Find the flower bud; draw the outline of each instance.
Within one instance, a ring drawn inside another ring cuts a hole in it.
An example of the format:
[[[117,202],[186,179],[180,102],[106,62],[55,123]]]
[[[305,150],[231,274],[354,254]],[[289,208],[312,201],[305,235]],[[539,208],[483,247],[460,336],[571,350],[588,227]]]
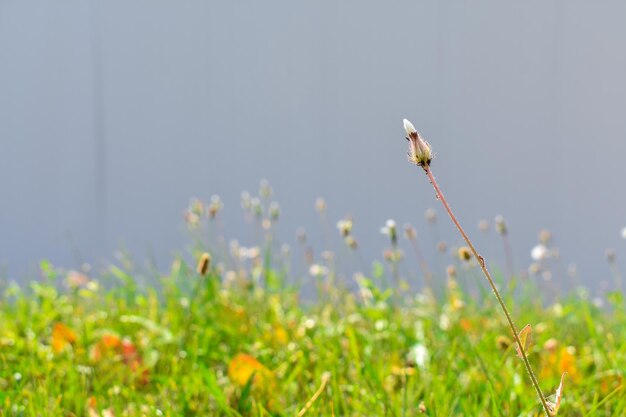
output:
[[[406,133],[406,137],[410,144],[410,148],[408,152],[408,157],[409,161],[419,166],[426,167],[430,164],[432,157],[431,147],[419,134],[415,129],[411,122],[404,118],[403,122]]]
[[[380,229],[381,233],[389,236],[392,244],[394,247],[397,243],[397,230],[395,221],[391,219],[388,219],[384,227]]]

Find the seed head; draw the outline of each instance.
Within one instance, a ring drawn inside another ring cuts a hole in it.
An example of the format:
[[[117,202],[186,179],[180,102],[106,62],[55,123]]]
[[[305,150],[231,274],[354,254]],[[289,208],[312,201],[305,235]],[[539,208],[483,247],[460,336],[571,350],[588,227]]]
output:
[[[259,190],[259,194],[262,198],[266,199],[270,198],[273,192],[272,188],[268,180],[264,179],[263,178],[260,182]]]
[[[271,202],[268,208],[268,213],[271,221],[277,221],[280,215],[280,207],[278,203],[276,202]]]
[[[456,278],[457,274],[457,271],[455,266],[453,265],[448,265],[446,269],[446,272],[448,279],[452,279]]]
[[[605,254],[607,261],[609,264],[613,264],[615,263],[616,255],[615,250],[609,248],[609,249],[606,250]]]
[[[198,262],[197,267],[197,273],[202,276],[205,276],[207,273],[211,263],[211,258],[210,253],[206,252],[201,255],[201,256]]]
[[[350,235],[351,232],[353,227],[353,223],[351,219],[344,219],[337,222],[337,227],[342,237],[346,237]]]
[[[349,235],[344,238],[346,244],[350,249],[355,250],[358,248],[358,243],[354,237],[350,235]]]
[[[214,195],[211,197],[211,201],[209,204],[207,208],[207,214],[209,218],[210,219],[214,219],[217,215],[222,209],[223,208],[223,204],[221,199],[218,195]]]
[[[471,255],[472,256],[469,248],[465,246],[464,246],[458,249],[458,258],[464,261],[468,261],[471,259]]]
[[[546,229],[542,229],[539,233],[539,239],[540,243],[545,244],[547,245],[552,239],[552,232]]]
[[[408,153],[408,157],[409,161],[419,166],[424,167],[429,166],[432,159],[432,153],[430,145],[421,137],[414,127],[411,122],[404,118],[403,122],[406,135],[406,139],[410,142],[410,147]]]
[[[306,231],[303,227],[299,227],[296,231],[296,235],[298,242],[302,244],[306,244],[307,238]]]
[[[417,237],[417,233],[415,229],[411,224],[407,223],[405,223],[403,227],[404,231],[404,235],[407,240],[412,241],[416,239]]]
[[[259,198],[255,197],[253,197],[250,201],[250,207],[252,212],[255,216],[255,217],[259,219],[262,217],[263,213],[263,207]]]
[[[495,224],[497,232],[501,235],[507,235],[508,231],[508,229],[503,217],[504,216],[498,215],[495,218]]]
[[[249,192],[245,191],[244,190],[241,194],[241,205],[243,209],[247,212],[251,209],[251,200],[252,198]]]

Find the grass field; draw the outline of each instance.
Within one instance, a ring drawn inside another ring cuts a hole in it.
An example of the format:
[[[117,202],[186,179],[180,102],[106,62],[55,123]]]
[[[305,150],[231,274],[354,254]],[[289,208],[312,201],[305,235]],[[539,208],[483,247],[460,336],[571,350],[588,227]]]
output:
[[[395,266],[402,261],[399,250],[393,244],[385,256],[387,264],[378,264],[366,275],[357,276],[358,287],[350,289],[334,275],[332,262],[315,264],[308,260],[310,275],[296,279],[286,259],[271,243],[272,223],[278,216],[278,206],[255,213],[255,201],[245,207],[266,233],[257,248],[232,247],[229,255],[214,256],[204,272],[195,263],[206,249],[200,242],[193,251],[194,261],[174,260],[171,271],[148,285],[139,285],[132,266],[122,263],[94,276],[56,268],[46,261],[41,263],[41,279],[25,287],[5,285],[0,303],[0,413],[7,416],[249,416],[542,416],[540,403],[518,356],[503,315],[472,262],[432,274],[433,289],[409,287]],[[559,416],[626,416],[626,313],[621,293],[608,292],[599,306],[584,289],[571,289],[546,301],[533,280],[496,276],[517,325],[531,324],[533,341],[528,346],[529,358],[546,396],[555,393],[563,372],[567,372]],[[189,209],[187,222],[199,236],[202,222],[211,222],[221,209],[216,201]],[[346,246],[357,247],[348,237],[339,224]],[[303,285],[309,288],[306,298],[299,292]]]

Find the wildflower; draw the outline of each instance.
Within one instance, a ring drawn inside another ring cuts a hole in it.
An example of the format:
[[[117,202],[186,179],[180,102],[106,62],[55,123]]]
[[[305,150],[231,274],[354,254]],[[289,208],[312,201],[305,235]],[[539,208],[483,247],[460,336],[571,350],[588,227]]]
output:
[[[608,263],[610,264],[614,264],[615,262],[616,254],[614,250],[612,249],[607,249],[605,253],[606,258]]]
[[[436,221],[437,216],[436,214],[436,210],[432,208],[430,208],[426,210],[425,214],[425,218],[429,224],[434,224]]]
[[[346,237],[350,235],[351,232],[353,227],[353,223],[351,219],[345,219],[337,222],[337,227],[342,237]]]
[[[380,229],[381,233],[390,237],[391,242],[394,247],[397,243],[397,232],[396,223],[393,219],[388,219],[386,222],[385,226]]]
[[[411,347],[407,361],[408,365],[414,365],[421,369],[425,369],[428,365],[429,359],[429,352],[426,346],[422,343],[417,343]]]
[[[471,259],[471,255],[472,256],[469,248],[465,246],[464,246],[458,249],[458,258],[464,261],[468,261]]]
[[[486,233],[489,231],[490,227],[490,225],[488,221],[484,219],[483,219],[479,221],[478,226],[478,227],[481,232]]]
[[[325,275],[329,272],[328,268],[322,265],[318,264],[314,264],[310,266],[309,270],[309,274],[316,277]]]
[[[358,243],[354,237],[349,235],[345,237],[345,242],[348,247],[353,250],[356,250],[358,247]]]
[[[189,211],[199,216],[204,212],[204,206],[203,202],[196,198],[193,198],[190,204]]]
[[[221,199],[218,195],[214,195],[211,197],[211,201],[209,204],[207,208],[207,214],[209,218],[210,219],[214,219],[218,213],[223,208],[223,204]]]
[[[306,244],[307,238],[306,231],[303,227],[299,227],[296,231],[296,237],[299,243],[304,244]]]
[[[255,259],[259,257],[261,253],[260,248],[255,246],[256,247],[245,248],[247,247],[240,247],[239,250],[239,258],[244,259]]]
[[[537,244],[531,251],[531,257],[534,261],[538,261],[546,259],[549,257],[549,252],[545,245],[541,244]]]
[[[403,122],[406,133],[406,137],[410,144],[410,149],[408,153],[409,161],[417,165],[422,167],[430,165],[432,158],[431,146],[423,139],[415,129],[411,122],[404,118]]]
[[[550,338],[544,343],[543,348],[545,350],[551,353],[555,353],[558,346],[558,342],[557,339],[553,338]]]
[[[398,262],[401,261],[404,255],[402,251],[400,250],[386,249],[383,253],[384,260],[390,263]]]
[[[271,202],[268,209],[269,216],[272,221],[277,221],[279,217],[280,213],[280,207],[278,203],[276,202]]]
[[[199,225],[200,217],[195,213],[189,210],[187,210],[186,212],[185,210],[183,217],[185,222],[189,228],[190,229],[194,229]]]
[[[448,278],[450,279],[454,279],[456,277],[457,273],[456,267],[453,265],[448,265],[446,269],[446,273]]]
[[[90,281],[89,277],[83,273],[78,271],[70,270],[67,274],[66,282],[69,287],[74,288],[83,287],[87,285]]]
[[[263,178],[260,182],[259,190],[259,194],[262,198],[267,199],[272,196],[272,189],[270,185],[268,180],[264,179]]]
[[[512,342],[511,341],[508,337],[501,335],[500,335],[496,337],[496,345],[500,350],[505,351],[509,348]]]
[[[321,214],[324,213],[327,209],[326,201],[322,198],[320,197],[316,199],[315,204],[315,208],[317,212]]]
[[[323,251],[322,253],[321,251],[320,257],[326,262],[330,264],[331,263],[334,261],[334,253],[331,251]]]
[[[447,244],[443,241],[440,242],[436,245],[438,251],[442,253],[446,251],[447,249]]]
[[[552,232],[546,229],[542,229],[539,233],[539,239],[540,243],[547,244],[552,240]]]
[[[495,227],[497,231],[500,235],[507,235],[508,231],[508,229],[503,217],[504,216],[498,215],[495,218]]]
[[[405,238],[410,241],[414,241],[417,237],[417,233],[415,229],[411,224],[407,223],[406,222],[403,226],[404,234]]]
[[[251,202],[252,198],[249,192],[245,191],[241,193],[241,206],[245,211],[249,211],[251,208]]]
[[[626,227],[625,227],[621,230],[621,234],[622,238],[626,239]]]
[[[528,272],[532,275],[537,275],[541,270],[541,266],[537,263],[532,263],[529,267]]]

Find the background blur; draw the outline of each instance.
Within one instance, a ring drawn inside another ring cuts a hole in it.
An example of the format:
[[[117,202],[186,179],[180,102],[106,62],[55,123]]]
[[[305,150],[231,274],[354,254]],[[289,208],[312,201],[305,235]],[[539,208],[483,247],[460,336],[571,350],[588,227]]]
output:
[[[504,262],[497,234],[479,235],[476,222],[502,214],[507,220],[518,269],[526,269],[540,229],[550,228],[560,249],[562,269],[575,262],[582,279],[593,287],[610,277],[604,249],[616,248],[618,264],[626,254],[626,243],[619,234],[626,221],[626,195],[622,181],[626,176],[626,2],[551,1],[501,2],[402,1],[381,3],[358,1],[276,2],[188,1],[4,1],[0,2],[0,276],[20,279],[36,277],[36,264],[42,257],[67,268],[113,258],[113,251],[125,246],[138,259],[153,259],[160,268],[167,269],[175,251],[183,251],[188,242],[181,215],[193,195],[207,200],[215,193],[224,199],[223,225],[226,235],[248,245],[239,196],[244,189],[256,194],[259,180],[267,177],[283,210],[278,231],[282,240],[294,244],[296,227],[305,225],[315,245],[321,239],[314,204],[316,196],[326,197],[331,223],[351,212],[364,260],[378,259],[387,239],[378,232],[387,218],[413,222],[431,259],[434,239],[459,242],[422,173],[407,162],[402,117],[409,118],[437,152],[433,168],[451,204],[488,259]],[[426,226],[424,210],[436,206],[440,216],[438,237]],[[407,268],[418,269],[411,259]]]

